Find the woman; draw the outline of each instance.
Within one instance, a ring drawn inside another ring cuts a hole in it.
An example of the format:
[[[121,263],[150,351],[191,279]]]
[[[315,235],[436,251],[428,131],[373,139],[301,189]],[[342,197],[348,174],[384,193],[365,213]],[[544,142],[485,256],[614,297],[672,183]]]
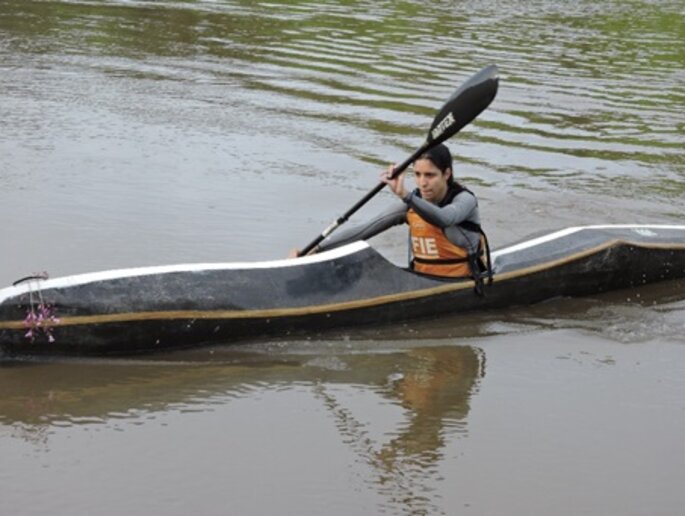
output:
[[[407,223],[410,229],[410,238],[413,257],[410,264],[411,269],[418,273],[447,278],[472,277],[477,280],[477,290],[481,289],[483,272],[487,270],[483,254],[487,248],[487,241],[481,227],[477,200],[474,194],[454,181],[451,152],[443,143],[425,152],[414,162],[413,167],[416,189],[408,192],[404,186],[404,173],[391,180],[392,166],[381,174],[381,181],[385,182],[400,200],[375,218],[361,225],[348,227],[329,236],[316,248],[317,252],[334,248],[354,241],[367,239],[398,224]]]

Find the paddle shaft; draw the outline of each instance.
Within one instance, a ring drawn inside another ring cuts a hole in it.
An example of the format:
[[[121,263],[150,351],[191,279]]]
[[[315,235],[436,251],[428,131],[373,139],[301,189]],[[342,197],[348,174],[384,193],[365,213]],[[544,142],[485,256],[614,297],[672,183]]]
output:
[[[298,256],[305,256],[310,252],[322,241],[336,229],[345,222],[387,185],[383,182],[379,182],[375,187],[346,212],[337,219],[330,225],[317,237],[298,253]],[[437,142],[433,143],[426,142],[408,158],[394,169],[390,177],[392,179],[396,178],[414,162],[418,157],[434,146],[438,144]]]

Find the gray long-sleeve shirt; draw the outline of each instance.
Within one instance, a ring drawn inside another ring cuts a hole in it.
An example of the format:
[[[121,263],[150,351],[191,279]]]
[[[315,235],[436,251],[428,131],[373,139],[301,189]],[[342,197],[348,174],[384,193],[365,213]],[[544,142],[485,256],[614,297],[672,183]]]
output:
[[[480,239],[480,234],[458,226],[460,222],[468,221],[480,225],[480,219],[476,197],[468,191],[463,191],[454,197],[451,203],[441,207],[419,197],[416,191],[413,191],[402,200],[398,200],[375,217],[363,223],[344,227],[323,240],[319,246],[320,252],[356,241],[368,239],[394,226],[407,222],[407,211],[411,208],[425,220],[431,224],[443,229],[448,240],[455,245],[465,248],[470,253],[477,250]]]

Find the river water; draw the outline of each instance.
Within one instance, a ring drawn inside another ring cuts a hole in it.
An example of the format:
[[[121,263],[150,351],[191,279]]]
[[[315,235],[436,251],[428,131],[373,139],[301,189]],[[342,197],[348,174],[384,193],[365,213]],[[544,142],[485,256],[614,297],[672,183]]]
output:
[[[0,1],[0,286],[39,270],[59,275],[141,265],[274,259],[304,245],[375,185],[379,168],[407,157],[421,142],[437,108],[463,80],[489,63],[500,66],[500,90],[492,106],[450,142],[459,178],[479,195],[484,224],[495,248],[543,230],[593,223],[682,223],[685,204],[685,1],[672,1],[338,1]],[[640,289],[394,327],[185,351],[132,359],[17,361],[0,364],[0,497],[3,514],[360,514],[596,514],[673,515],[682,513],[685,466],[685,281]],[[406,259],[405,234],[398,229],[371,242],[395,263]],[[379,211],[391,197],[382,192],[358,217]]]

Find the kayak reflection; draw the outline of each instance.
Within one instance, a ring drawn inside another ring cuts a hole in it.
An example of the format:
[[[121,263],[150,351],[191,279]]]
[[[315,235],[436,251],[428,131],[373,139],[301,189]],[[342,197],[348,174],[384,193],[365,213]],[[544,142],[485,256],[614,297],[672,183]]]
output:
[[[484,374],[485,358],[482,350],[469,346],[434,346],[379,350],[376,342],[373,349],[357,344],[342,351],[339,345],[325,349],[298,348],[278,351],[272,347],[246,351],[228,347],[174,354],[145,361],[117,360],[104,361],[64,360],[53,362],[6,362],[0,368],[0,432],[48,448],[56,427],[99,425],[121,426],[125,420],[148,421],[152,413],[214,411],[232,411],[231,402],[237,399],[263,399],[264,390],[276,391],[295,390],[320,401],[325,408],[323,418],[333,421],[341,440],[359,463],[364,464],[371,487],[393,506],[399,504],[417,511],[430,513],[429,497],[421,495],[437,478],[437,470],[447,444],[465,433],[471,400]],[[304,432],[312,421],[302,420]]]
[[[181,408],[197,410],[210,406],[214,409],[218,401],[229,403],[232,398],[249,397],[252,388],[282,388],[292,382],[312,385],[318,396],[331,385],[367,386],[411,413],[411,423],[405,432],[422,436],[397,438],[389,448],[411,450],[425,448],[438,441],[439,428],[445,419],[463,420],[468,412],[470,394],[483,372],[484,358],[481,350],[466,346],[437,346],[378,353],[374,351],[314,353],[310,352],[239,351],[223,348],[201,352],[178,353],[143,361],[125,360],[64,360],[49,362],[4,362],[0,367],[0,424],[8,425],[21,424],[28,430],[50,424],[75,425],[105,422],[111,418],[136,418],[144,414]],[[326,400],[335,408],[332,395],[326,394]]]

